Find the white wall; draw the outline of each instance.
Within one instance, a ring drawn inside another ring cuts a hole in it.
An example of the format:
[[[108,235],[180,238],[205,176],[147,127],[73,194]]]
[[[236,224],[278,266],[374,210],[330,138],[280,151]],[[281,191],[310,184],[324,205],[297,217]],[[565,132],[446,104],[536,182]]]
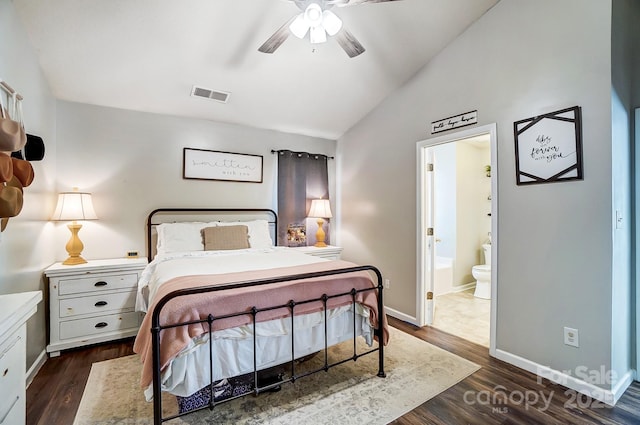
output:
[[[58,101],[58,159],[57,190],[64,191],[78,186],[80,190],[91,192],[99,220],[84,223],[80,236],[85,246],[83,257],[90,259],[124,256],[127,250],[137,250],[145,256],[145,224],[148,213],[159,207],[277,208],[276,193],[277,156],[270,153],[271,149],[290,149],[335,156],[335,141],[195,119],[159,115]],[[264,159],[263,183],[187,180],[182,178],[183,147],[262,155]],[[56,224],[56,260],[63,260],[67,255],[64,246],[70,234],[64,223]],[[330,195],[335,197],[334,161],[329,159]]]
[[[16,13],[12,2],[8,0],[0,0],[0,77],[24,96],[23,107],[27,132],[41,137],[45,140],[46,150],[44,161],[32,162],[35,175],[33,183],[24,190],[24,203],[22,211],[18,217],[11,218],[5,231],[0,234],[0,294],[4,294],[36,290],[46,290],[41,271],[53,262],[53,236],[52,225],[47,222],[49,212],[55,201],[51,195],[54,185],[56,154],[55,121],[55,101],[50,92],[26,33]],[[45,305],[41,303],[36,314],[27,322],[27,370],[45,350],[46,338]]]
[[[611,368],[612,314],[612,209],[611,80],[611,1],[594,0],[511,0],[500,2],[443,51],[401,89],[396,91],[337,142],[342,157],[342,241],[346,258],[378,265],[393,284],[384,299],[389,307],[415,317],[416,283],[416,195],[415,144],[428,137],[429,122],[477,108],[480,125],[498,123],[498,239],[499,252],[497,276],[497,349],[515,358],[560,370],[571,370],[581,364],[591,370]],[[575,105],[582,106],[583,132],[584,180],[520,187],[515,184],[513,122]],[[563,345],[563,326],[580,329],[580,349]]]

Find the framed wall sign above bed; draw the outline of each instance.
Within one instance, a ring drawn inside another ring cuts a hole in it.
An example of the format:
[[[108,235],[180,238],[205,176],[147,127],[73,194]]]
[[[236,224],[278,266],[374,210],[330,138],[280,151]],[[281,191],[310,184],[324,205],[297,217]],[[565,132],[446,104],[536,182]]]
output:
[[[263,177],[263,156],[259,155],[234,153],[201,149],[188,148],[184,148],[183,153],[183,178],[187,179],[210,180],[218,180],[240,182],[262,183]]]

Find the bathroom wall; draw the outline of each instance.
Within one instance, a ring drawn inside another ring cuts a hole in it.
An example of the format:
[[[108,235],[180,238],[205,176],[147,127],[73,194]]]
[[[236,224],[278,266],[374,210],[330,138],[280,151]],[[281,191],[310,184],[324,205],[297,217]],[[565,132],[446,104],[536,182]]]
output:
[[[485,166],[490,164],[490,150],[487,141],[482,145],[461,141],[455,143],[456,149],[456,198],[457,210],[456,218],[457,228],[455,265],[453,276],[453,285],[457,286],[475,282],[471,273],[473,266],[484,262],[481,245],[487,241],[491,223],[491,218],[487,215],[490,211],[491,202],[487,199],[491,191],[490,178],[486,177]]]

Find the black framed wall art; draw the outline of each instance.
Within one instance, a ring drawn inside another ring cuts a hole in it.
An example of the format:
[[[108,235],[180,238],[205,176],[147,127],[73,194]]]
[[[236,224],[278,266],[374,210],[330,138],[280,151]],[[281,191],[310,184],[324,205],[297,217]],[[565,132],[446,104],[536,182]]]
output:
[[[183,179],[218,180],[240,182],[245,182],[262,183],[263,177],[263,155],[242,154],[193,148],[184,148],[183,153]]]
[[[581,110],[579,106],[569,108],[514,122],[514,127],[516,166],[516,181],[518,185],[558,182],[569,180],[583,180]]]

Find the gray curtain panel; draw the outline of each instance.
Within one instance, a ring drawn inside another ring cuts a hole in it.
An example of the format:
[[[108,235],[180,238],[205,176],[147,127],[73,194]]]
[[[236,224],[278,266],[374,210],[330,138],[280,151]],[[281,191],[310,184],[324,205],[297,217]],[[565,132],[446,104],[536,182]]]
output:
[[[313,245],[316,241],[315,235],[317,230],[317,219],[306,219],[312,199],[329,199],[328,185],[327,156],[320,154],[312,154],[305,152],[296,152],[288,150],[277,151],[278,159],[278,246],[288,246]],[[294,242],[290,243],[287,237],[288,232],[299,231],[303,229],[306,234],[306,240],[302,242]],[[328,227],[325,220],[324,228],[326,235],[325,241],[329,244],[330,238]]]

